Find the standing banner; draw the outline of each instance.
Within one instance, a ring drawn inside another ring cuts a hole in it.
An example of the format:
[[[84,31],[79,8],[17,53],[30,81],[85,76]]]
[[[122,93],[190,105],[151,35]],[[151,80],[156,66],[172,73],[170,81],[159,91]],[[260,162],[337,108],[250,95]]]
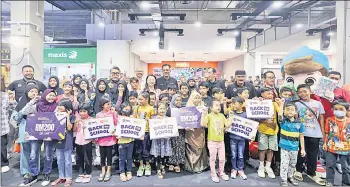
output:
[[[190,128],[201,128],[201,122],[202,112],[207,111],[207,108],[205,107],[185,107],[181,108],[172,108],[171,111],[171,117],[175,117],[176,118],[179,129],[183,129],[187,127]]]
[[[142,119],[133,118],[121,116],[118,116],[118,122],[115,133],[117,137],[125,137],[129,138],[140,139],[145,135],[146,123],[147,123],[146,120]]]
[[[272,102],[272,100],[265,100],[259,101],[261,100],[254,100],[250,99],[246,101],[246,109],[247,117],[249,118],[253,118],[268,119],[273,117],[274,113],[274,108]]]
[[[254,141],[256,136],[258,125],[259,127],[259,122],[258,122],[244,118],[234,115],[232,119],[232,124],[230,128],[226,129],[227,132],[234,134],[247,139],[252,140]]]
[[[321,76],[323,77],[320,77],[317,83],[316,87],[313,92],[315,94],[321,97],[328,99],[329,101],[333,101],[334,99],[334,89],[336,88],[337,84],[337,82],[327,77]]]
[[[85,138],[86,140],[99,138],[109,136],[111,136],[114,129],[114,124],[113,117],[106,117],[102,118],[96,118],[92,119],[84,120],[84,126],[87,128],[84,128],[84,132]]]
[[[43,113],[38,113],[30,115],[27,116],[26,123],[24,138],[26,140],[63,140],[65,137],[65,133],[67,120],[66,118],[67,114],[65,113],[59,113],[45,112]]]
[[[178,129],[177,121],[175,117],[165,117],[167,118],[155,119],[149,119],[150,137],[151,140],[158,139],[175,137],[179,136]]]

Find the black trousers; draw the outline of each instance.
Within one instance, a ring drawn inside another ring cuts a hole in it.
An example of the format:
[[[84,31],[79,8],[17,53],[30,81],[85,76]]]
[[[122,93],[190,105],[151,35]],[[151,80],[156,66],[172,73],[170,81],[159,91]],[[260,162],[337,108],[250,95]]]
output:
[[[1,167],[8,166],[9,164],[9,162],[7,156],[7,146],[8,142],[7,135],[6,133],[5,135],[1,136]]]
[[[305,169],[304,164],[305,164],[307,169],[306,172],[307,174],[311,176],[315,176],[316,175],[317,161],[318,157],[319,147],[320,138],[304,137],[305,145],[305,149],[306,155],[305,157],[301,157],[300,152],[301,149],[299,149],[298,159],[297,161],[296,170],[299,172],[303,172]]]
[[[144,140],[136,140],[135,143],[135,150],[136,160],[140,161],[149,162],[151,158],[150,151],[151,147],[151,143],[150,136],[149,132],[146,132],[144,138]]]
[[[88,143],[90,144],[82,145],[76,145],[76,149],[77,159],[76,159],[79,172],[79,174],[85,174],[90,175],[92,172],[92,142]]]
[[[162,169],[161,166],[165,166],[168,162],[168,157],[164,157],[162,158],[159,156],[158,156],[155,158],[157,170],[161,170]]]
[[[102,167],[106,166],[106,158],[107,160],[107,166],[112,166],[112,158],[113,146],[99,146],[100,150],[101,166]]]

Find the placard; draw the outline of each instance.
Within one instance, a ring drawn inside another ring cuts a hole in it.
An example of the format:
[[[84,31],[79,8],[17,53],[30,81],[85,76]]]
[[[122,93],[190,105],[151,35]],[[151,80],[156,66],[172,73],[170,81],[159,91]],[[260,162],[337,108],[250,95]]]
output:
[[[201,123],[202,111],[207,110],[207,108],[203,107],[185,107],[181,108],[172,108],[171,111],[171,117],[175,117],[176,118],[179,129],[183,129],[187,127],[190,128],[201,128]]]
[[[66,122],[66,118],[67,114],[65,113],[59,113],[46,112],[42,113],[38,113],[30,115],[27,116],[26,123],[24,138],[26,140],[62,140],[65,138]]]
[[[105,117],[103,118],[97,118],[86,120],[84,120],[84,126],[86,126],[86,128],[84,128],[84,135],[86,140],[94,139],[109,136],[111,136],[114,129],[115,128],[114,125],[113,117]]]
[[[151,140],[158,139],[175,137],[179,136],[178,129],[177,121],[175,117],[166,117],[168,118],[156,119],[149,119],[150,137]]]
[[[315,94],[321,97],[328,99],[329,101],[333,101],[334,99],[334,89],[336,88],[337,84],[337,82],[327,77],[321,76],[323,77],[320,77],[317,83],[316,87],[313,92]]]
[[[251,99],[246,101],[246,109],[247,117],[250,118],[268,119],[273,117],[274,113],[274,109],[273,107],[272,100],[255,100]]]
[[[118,117],[118,122],[115,133],[117,137],[124,137],[137,139],[141,139],[145,134],[146,124],[146,120],[142,119],[133,118],[121,116]]]
[[[255,140],[256,135],[258,126],[259,126],[259,122],[240,117],[236,115],[234,115],[232,119],[232,123],[231,127],[226,129],[227,132],[234,134],[247,139],[251,140]]]

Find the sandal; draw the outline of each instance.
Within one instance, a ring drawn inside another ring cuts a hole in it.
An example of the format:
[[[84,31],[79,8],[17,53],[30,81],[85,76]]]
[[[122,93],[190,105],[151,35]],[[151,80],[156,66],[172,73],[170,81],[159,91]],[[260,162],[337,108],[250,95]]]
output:
[[[100,174],[100,177],[99,175],[98,181],[100,182],[104,181],[106,173],[104,174]]]
[[[72,179],[66,179],[66,183],[65,181],[64,185],[66,187],[72,186]]]
[[[56,186],[57,186],[66,182],[66,180],[65,179],[61,179],[60,178],[56,179],[53,183],[52,181],[51,186],[55,187]]]
[[[109,173],[108,173],[105,175],[104,182],[108,182],[111,178],[111,174]]]
[[[321,179],[320,177],[307,175],[308,177],[316,183],[322,186],[325,186],[326,184],[325,180]]]
[[[177,166],[174,168],[176,173],[180,173],[181,171],[181,170],[180,166]]]
[[[158,177],[159,179],[163,179],[164,175],[163,177],[161,170],[157,170]]]
[[[169,165],[168,171],[174,171],[174,165]]]

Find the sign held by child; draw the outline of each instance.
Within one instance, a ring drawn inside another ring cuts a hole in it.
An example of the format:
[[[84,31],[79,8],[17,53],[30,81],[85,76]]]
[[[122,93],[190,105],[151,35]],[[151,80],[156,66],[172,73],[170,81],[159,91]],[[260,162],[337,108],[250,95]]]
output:
[[[246,103],[246,109],[247,117],[250,118],[256,118],[265,119],[272,118],[274,114],[274,108],[272,102],[272,100],[257,100],[251,99],[253,100],[247,100]]]
[[[118,118],[118,122],[115,133],[117,137],[122,137],[129,138],[140,139],[145,135],[146,125],[146,120],[142,119],[133,118],[129,117],[119,116]]]
[[[199,107],[183,107],[183,108],[176,109],[178,108],[172,108],[171,111],[171,117],[175,117],[177,119],[177,123],[179,127],[179,129],[185,129],[186,127],[191,128],[201,128],[200,122],[201,124],[202,111],[203,109]]]
[[[232,123],[231,127],[226,129],[226,132],[228,132],[236,135],[250,140],[254,140],[256,135],[257,129],[259,125],[259,122],[240,117],[236,115],[233,115],[232,118]]]
[[[103,117],[105,118],[100,118],[85,120],[83,125],[87,127],[84,130],[85,139],[87,140],[92,139],[104,137],[109,136],[111,136],[112,131],[114,130],[114,126],[113,117]]]
[[[322,76],[319,80],[317,86],[316,84],[316,89],[312,92],[315,94],[319,96],[329,100],[329,101],[333,101],[334,99],[334,89],[336,88],[337,84],[337,82],[327,77]]]
[[[175,117],[171,117],[167,118],[155,119],[151,119],[149,120],[150,132],[150,138],[151,140],[158,139],[175,137],[179,136],[177,122]]]

